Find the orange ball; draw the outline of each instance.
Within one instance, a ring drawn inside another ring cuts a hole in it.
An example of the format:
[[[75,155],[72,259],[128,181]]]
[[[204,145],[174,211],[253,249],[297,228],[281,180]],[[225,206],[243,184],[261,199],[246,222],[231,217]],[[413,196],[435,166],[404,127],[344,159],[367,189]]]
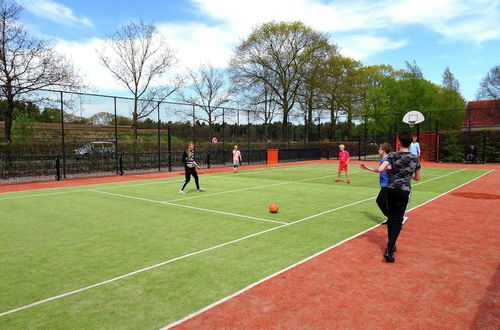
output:
[[[271,203],[268,208],[270,209],[268,210],[272,213],[277,213],[279,209],[279,208],[278,204],[274,203]]]

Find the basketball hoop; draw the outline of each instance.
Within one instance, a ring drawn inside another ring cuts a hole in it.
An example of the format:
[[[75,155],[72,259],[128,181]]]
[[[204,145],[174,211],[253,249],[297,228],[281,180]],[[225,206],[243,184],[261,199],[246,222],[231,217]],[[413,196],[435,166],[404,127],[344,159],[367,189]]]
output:
[[[424,121],[425,119],[424,115],[421,112],[414,110],[406,113],[403,117],[402,121],[408,124],[410,128],[411,127],[414,127],[415,124],[418,124]]]

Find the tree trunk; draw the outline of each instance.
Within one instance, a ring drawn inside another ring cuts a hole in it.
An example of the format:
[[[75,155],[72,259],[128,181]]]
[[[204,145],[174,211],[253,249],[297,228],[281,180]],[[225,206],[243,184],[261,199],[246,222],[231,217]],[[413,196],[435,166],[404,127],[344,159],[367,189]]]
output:
[[[348,112],[347,123],[347,131],[346,133],[349,140],[351,139],[352,135],[352,111],[350,111]]]
[[[132,127],[133,125],[134,139],[134,140],[137,145],[138,139],[138,126],[137,128],[138,120],[138,103],[137,99],[134,99],[134,105],[133,118]]]
[[[307,119],[307,129],[306,142],[309,142],[310,137],[312,129],[313,117],[312,112],[313,114],[312,108],[312,104],[311,104],[308,110]]]
[[[7,108],[5,113],[4,114],[5,127],[4,130],[4,137],[6,142],[11,142],[11,138],[13,118],[14,103],[12,99],[7,99]]]
[[[329,135],[329,140],[332,141],[336,140],[336,121],[335,112],[334,110],[330,110],[330,116]]]
[[[282,134],[282,138],[285,140],[282,142],[288,142],[289,135],[288,130],[288,111],[284,109],[283,110],[283,117]]]

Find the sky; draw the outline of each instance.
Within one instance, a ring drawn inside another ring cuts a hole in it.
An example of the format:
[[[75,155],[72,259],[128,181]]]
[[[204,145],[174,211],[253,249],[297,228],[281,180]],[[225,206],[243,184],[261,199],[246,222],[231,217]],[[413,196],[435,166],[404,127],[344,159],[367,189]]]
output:
[[[73,61],[76,69],[82,74],[93,91],[104,94],[122,95],[124,91],[99,62],[97,52],[105,39],[124,25],[140,19],[147,23],[154,23],[166,39],[169,46],[175,50],[179,60],[174,71],[183,72],[208,63],[220,68],[226,67],[236,45],[247,37],[260,24],[271,21],[300,21],[318,31],[329,33],[331,42],[336,44],[342,54],[360,61],[365,65],[390,64],[396,69],[406,69],[405,62],[416,63],[421,69],[425,79],[441,85],[444,70],[448,67],[460,84],[460,91],[466,100],[474,100],[481,81],[492,67],[500,63],[500,0],[237,0],[123,0],[119,1],[73,0],[17,0],[25,8],[20,18],[30,33],[52,39],[58,51]]]

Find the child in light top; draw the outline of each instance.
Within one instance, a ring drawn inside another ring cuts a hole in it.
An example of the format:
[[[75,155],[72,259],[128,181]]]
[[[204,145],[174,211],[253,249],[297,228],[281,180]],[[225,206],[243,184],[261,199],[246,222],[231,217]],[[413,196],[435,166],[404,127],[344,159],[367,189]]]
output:
[[[345,146],[343,144],[339,144],[339,149],[340,151],[338,155],[339,162],[338,173],[338,177],[335,182],[340,182],[341,180],[341,173],[343,170],[346,174],[347,178],[347,183],[351,183],[349,176],[348,168],[348,164],[350,157],[349,152],[345,150]]]
[[[238,149],[238,147],[236,144],[232,152],[233,164],[233,171],[235,174],[238,170],[238,168],[242,161],[241,153]]]

